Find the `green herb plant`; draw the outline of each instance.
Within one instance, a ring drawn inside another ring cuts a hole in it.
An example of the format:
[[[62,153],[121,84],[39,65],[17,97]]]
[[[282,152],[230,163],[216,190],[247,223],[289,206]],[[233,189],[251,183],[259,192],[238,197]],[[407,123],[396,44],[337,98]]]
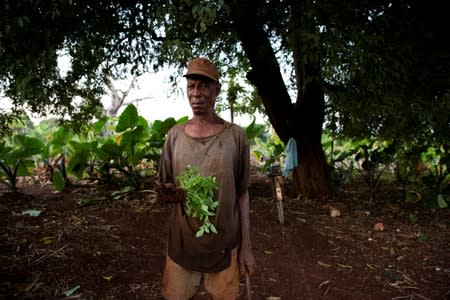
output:
[[[213,233],[217,234],[217,230],[212,222],[210,222],[209,217],[215,215],[215,210],[218,205],[218,201],[215,201],[213,197],[214,193],[214,190],[218,189],[218,185],[214,176],[205,176],[201,175],[198,167],[194,166],[188,165],[184,171],[180,173],[177,177],[180,187],[184,189],[186,193],[186,200],[185,207],[187,215],[201,220],[203,224],[196,233],[197,238],[201,237],[205,233]]]

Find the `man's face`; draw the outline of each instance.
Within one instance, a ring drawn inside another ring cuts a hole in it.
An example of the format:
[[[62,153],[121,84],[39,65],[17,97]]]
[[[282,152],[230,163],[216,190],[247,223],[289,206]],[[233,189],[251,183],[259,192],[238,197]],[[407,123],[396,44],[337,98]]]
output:
[[[187,78],[187,94],[189,101],[190,105],[194,115],[205,115],[214,111],[215,99],[218,95],[220,91],[220,84],[216,82],[205,79],[201,77],[196,78]]]

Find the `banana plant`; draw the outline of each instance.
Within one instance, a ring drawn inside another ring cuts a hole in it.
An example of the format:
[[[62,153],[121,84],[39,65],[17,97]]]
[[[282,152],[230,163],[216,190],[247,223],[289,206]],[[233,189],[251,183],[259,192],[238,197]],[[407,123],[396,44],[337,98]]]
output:
[[[33,160],[33,156],[41,152],[43,148],[43,145],[41,141],[35,138],[22,135],[16,135],[12,138],[10,138],[0,141],[0,174],[1,182],[8,186],[13,192],[18,192],[17,181],[17,176],[24,176],[30,174],[35,165],[35,161]]]

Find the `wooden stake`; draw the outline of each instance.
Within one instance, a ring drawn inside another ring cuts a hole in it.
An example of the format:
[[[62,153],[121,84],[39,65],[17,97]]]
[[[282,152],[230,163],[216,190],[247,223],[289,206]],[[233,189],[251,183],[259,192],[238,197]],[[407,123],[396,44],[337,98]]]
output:
[[[249,272],[245,272],[246,289],[247,291],[247,300],[252,300],[251,288],[251,284],[250,277],[248,273]]]

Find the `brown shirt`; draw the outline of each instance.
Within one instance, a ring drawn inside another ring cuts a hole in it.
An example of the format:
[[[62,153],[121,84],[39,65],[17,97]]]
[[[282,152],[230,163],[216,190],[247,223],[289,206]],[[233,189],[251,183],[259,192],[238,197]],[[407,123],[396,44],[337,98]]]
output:
[[[185,133],[183,124],[175,126],[170,130],[162,152],[159,170],[160,183],[175,182],[178,175],[184,170],[187,165],[193,165],[199,167],[201,173],[205,176],[215,175],[219,187],[214,196],[219,203],[215,216],[210,217],[210,220],[215,226],[219,234],[206,233],[200,238],[194,237],[200,225],[198,220],[190,217],[183,212],[181,205],[174,206],[171,213],[168,236],[168,255],[178,264],[189,270],[204,272],[218,272],[229,266],[231,250],[239,245],[240,239],[240,217],[238,195],[249,187],[249,147],[245,132],[237,125],[224,121],[225,127],[222,131],[212,136],[204,138],[193,138]]]

